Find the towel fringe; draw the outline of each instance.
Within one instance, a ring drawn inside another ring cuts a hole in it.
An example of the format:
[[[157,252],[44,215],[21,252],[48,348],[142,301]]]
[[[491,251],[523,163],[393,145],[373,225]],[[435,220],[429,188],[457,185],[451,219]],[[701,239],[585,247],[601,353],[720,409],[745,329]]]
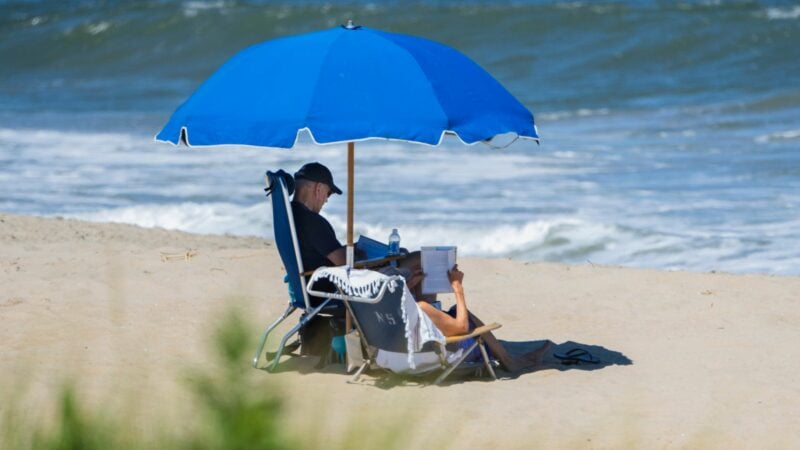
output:
[[[409,366],[412,370],[416,369],[414,353],[417,349],[416,348],[412,349],[411,347],[417,342],[415,330],[412,330],[411,320],[409,320],[406,304],[407,299],[406,296],[407,289],[404,289],[402,294],[401,303],[401,311],[404,324],[404,331],[407,344],[409,348],[407,350],[407,361]],[[417,328],[419,320],[415,325],[413,328]]]
[[[323,270],[317,270],[312,276],[311,281],[315,282],[321,279],[325,279],[333,283],[340,291],[349,296],[367,297],[377,295],[384,284],[388,283],[387,288],[390,292],[394,292],[397,286],[397,282],[385,275],[378,272],[363,270],[347,270],[344,268],[326,268]],[[350,276],[355,273],[362,275],[366,275],[367,280],[363,280]]]

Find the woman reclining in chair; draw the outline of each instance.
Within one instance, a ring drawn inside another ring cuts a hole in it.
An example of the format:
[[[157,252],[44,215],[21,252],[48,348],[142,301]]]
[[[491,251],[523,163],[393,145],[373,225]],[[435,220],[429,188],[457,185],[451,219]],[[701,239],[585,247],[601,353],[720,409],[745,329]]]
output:
[[[447,273],[455,294],[456,304],[449,312],[444,312],[436,308],[421,296],[419,286],[425,274],[417,268],[408,279],[407,284],[410,291],[414,294],[418,304],[442,333],[447,337],[467,334],[473,329],[484,325],[482,321],[467,310],[462,282],[464,275],[456,265]],[[541,364],[542,358],[552,344],[548,341],[538,349],[517,357],[512,357],[492,333],[485,333],[483,338],[489,350],[500,363],[504,369],[510,372],[514,372],[525,369],[538,368]]]

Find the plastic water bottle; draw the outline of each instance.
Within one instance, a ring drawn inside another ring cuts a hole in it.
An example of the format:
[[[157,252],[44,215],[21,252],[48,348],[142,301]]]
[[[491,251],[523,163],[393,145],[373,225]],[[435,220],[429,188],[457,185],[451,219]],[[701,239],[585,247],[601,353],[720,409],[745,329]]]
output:
[[[392,256],[400,254],[400,237],[397,229],[395,227],[389,237],[388,247],[388,251],[387,256]],[[391,264],[393,267],[396,266],[396,261],[392,261]]]

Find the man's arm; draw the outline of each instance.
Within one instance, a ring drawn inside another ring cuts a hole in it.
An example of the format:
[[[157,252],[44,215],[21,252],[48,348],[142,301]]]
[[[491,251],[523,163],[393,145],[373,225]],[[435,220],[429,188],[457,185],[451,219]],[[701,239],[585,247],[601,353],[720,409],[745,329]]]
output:
[[[346,264],[346,247],[344,246],[335,250],[327,255],[325,256],[335,265],[340,266]],[[367,259],[365,252],[358,248],[354,248],[354,256],[355,262],[358,262]]]
[[[341,266],[346,264],[346,247],[340,247],[325,256],[336,266]]]

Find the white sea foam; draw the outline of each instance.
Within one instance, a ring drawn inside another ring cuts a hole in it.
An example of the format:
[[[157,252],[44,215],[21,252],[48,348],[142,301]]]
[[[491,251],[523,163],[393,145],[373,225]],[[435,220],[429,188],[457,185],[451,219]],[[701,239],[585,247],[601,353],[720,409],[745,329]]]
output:
[[[760,143],[767,143],[773,141],[800,139],[800,129],[795,129],[793,130],[789,130],[771,133],[758,136],[754,139],[755,142]]]
[[[194,0],[192,1],[188,1],[183,4],[183,12],[185,16],[190,18],[197,16],[199,12],[210,10],[222,10],[230,5],[230,2],[221,0],[211,1],[204,1]]]
[[[567,217],[531,221],[521,224],[485,223],[480,225],[452,224],[380,224],[361,219],[357,215],[355,237],[363,234],[379,240],[385,240],[393,227],[399,227],[403,246],[412,249],[425,245],[456,245],[463,256],[506,257],[523,260],[538,260],[619,265],[670,269],[790,274],[797,273],[798,252],[784,243],[795,241],[798,236],[793,230],[800,227],[800,218],[793,223],[775,224],[759,231],[772,239],[753,240],[736,229],[709,231],[636,229],[613,224]],[[93,221],[130,223],[148,227],[158,227],[200,233],[249,235],[272,238],[271,213],[267,202],[244,206],[226,203],[208,204],[187,203],[167,205],[143,205],[67,215],[76,218]],[[344,242],[345,226],[344,216],[326,214],[340,238]]]
[[[557,2],[555,5],[556,8],[563,9],[567,9],[569,10],[574,9],[578,9],[583,7],[586,6],[586,2],[576,1],[568,1],[566,2]]]
[[[486,256],[520,256],[532,251],[547,255],[554,252],[568,252],[570,248],[578,253],[580,247],[593,245],[596,239],[607,239],[609,233],[614,233],[613,228],[585,223],[571,219],[558,219],[551,221],[533,221],[518,225],[508,224],[473,226],[455,224],[407,225],[400,226],[403,245],[413,249],[425,245],[458,245],[460,254]],[[271,210],[266,202],[246,206],[224,203],[201,204],[189,203],[158,205],[141,205],[88,212],[67,214],[67,217],[100,222],[124,223],[207,234],[228,234],[261,236],[272,238]],[[356,236],[363,234],[383,241],[396,225],[372,224],[363,220],[356,220]],[[344,216],[326,214],[338,235],[344,242],[345,228]]]
[[[563,111],[545,112],[537,114],[537,119],[550,120],[554,121],[576,117],[604,116],[610,114],[610,110],[606,108],[593,109],[585,108],[581,108],[573,111]]]
[[[719,155],[691,146],[691,139],[706,139],[704,129],[696,127],[694,137],[672,132],[672,140],[687,139],[681,148],[674,142],[664,143],[654,135],[623,147],[601,142],[592,145],[542,146],[519,144],[501,152],[481,146],[465,147],[449,143],[437,148],[417,147],[395,142],[369,142],[356,145],[356,233],[382,240],[397,226],[407,248],[438,244],[458,245],[460,254],[509,258],[677,269],[743,271],[795,274],[800,270],[800,254],[793,246],[800,238],[800,197],[791,190],[792,178],[780,193],[753,182],[749,172],[716,171]],[[283,168],[291,173],[309,160],[319,160],[330,167],[340,187],[346,186],[346,146],[315,146],[303,141],[292,151],[235,147],[190,149],[154,143],[151,136],[122,133],[94,133],[0,128],[0,209],[11,212],[66,216],[98,221],[120,222],[194,232],[272,237],[269,201],[262,195],[263,171]],[[345,236],[345,198],[332,196],[324,211],[340,237]],[[768,134],[777,141],[796,138],[797,129]],[[568,124],[550,127],[554,136],[567,135],[571,130]]]
[[[86,26],[87,32],[92,35],[96,35],[101,33],[109,29],[112,25],[112,23],[108,21],[100,21],[102,22],[93,23]]]
[[[267,220],[271,213],[265,204],[258,204],[247,207],[224,203],[199,204],[195,203],[183,203],[181,204],[151,205],[141,205],[88,212],[67,214],[67,217],[98,222],[127,223],[150,228],[154,227],[205,234],[227,234],[261,236],[271,236],[271,221]]]
[[[779,20],[796,19],[800,18],[800,5],[796,5],[791,7],[771,7],[767,8],[764,14],[770,20]]]

